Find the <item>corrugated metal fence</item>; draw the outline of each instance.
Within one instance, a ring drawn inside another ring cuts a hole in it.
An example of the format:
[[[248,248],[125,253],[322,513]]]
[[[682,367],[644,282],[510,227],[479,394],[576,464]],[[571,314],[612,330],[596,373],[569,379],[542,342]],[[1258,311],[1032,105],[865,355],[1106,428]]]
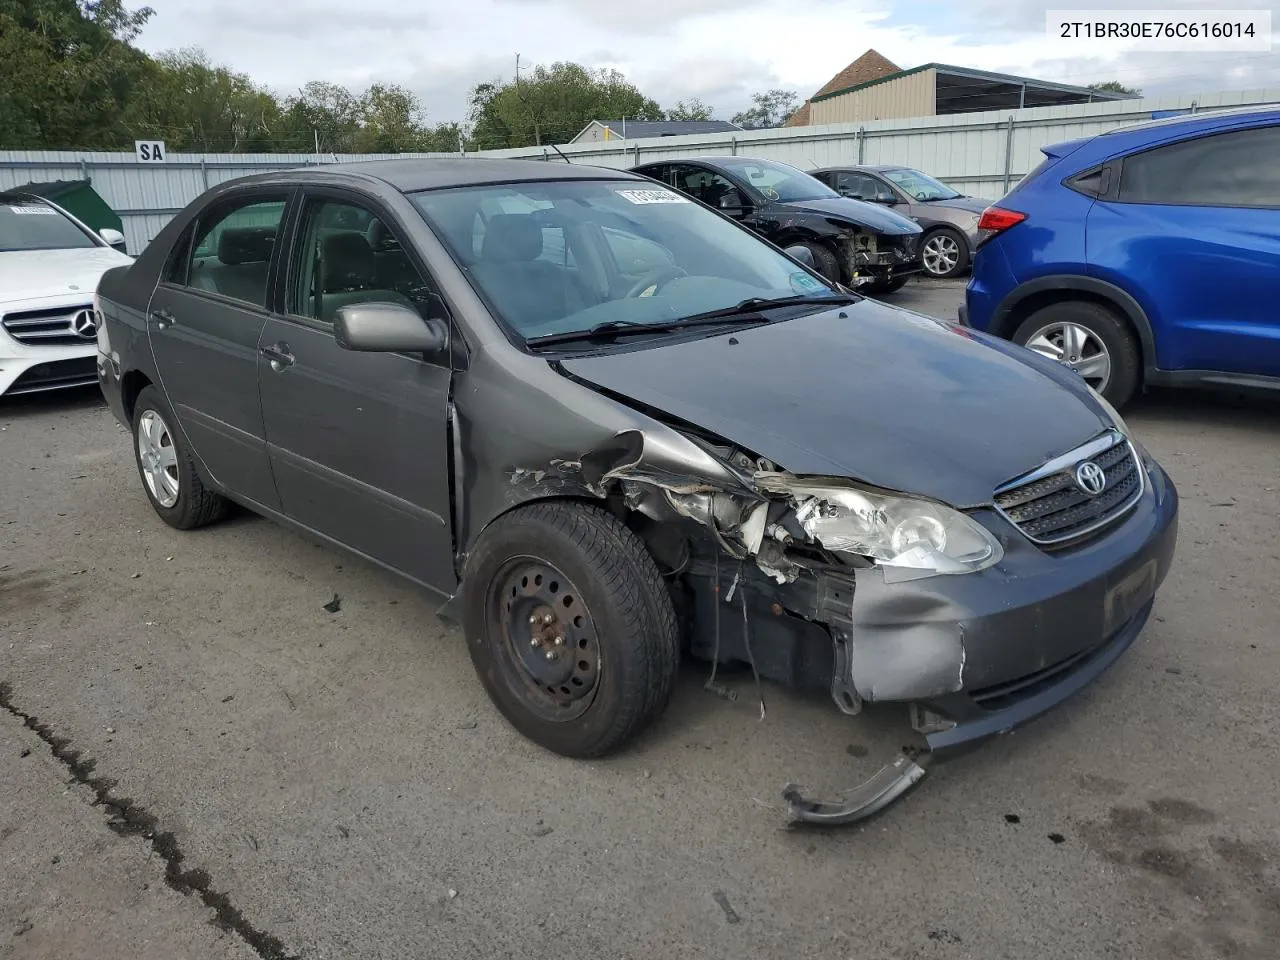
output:
[[[732,154],[780,160],[804,169],[843,163],[895,163],[919,168],[972,195],[995,200],[1039,161],[1041,146],[1095,134],[1170,111],[1192,111],[1261,103],[1280,103],[1280,89],[1266,89],[979,113],[707,135],[560,146],[558,151],[574,162],[619,168],[653,160]],[[311,164],[382,159],[392,155],[171,154],[164,164],[140,164],[131,153],[0,152],[0,190],[28,182],[87,178],[124,221],[129,251],[136,254],[176,212],[211,185],[245,175]],[[532,148],[486,151],[468,156],[543,159],[562,162],[555,148]],[[457,154],[400,154],[400,158],[453,156]]]

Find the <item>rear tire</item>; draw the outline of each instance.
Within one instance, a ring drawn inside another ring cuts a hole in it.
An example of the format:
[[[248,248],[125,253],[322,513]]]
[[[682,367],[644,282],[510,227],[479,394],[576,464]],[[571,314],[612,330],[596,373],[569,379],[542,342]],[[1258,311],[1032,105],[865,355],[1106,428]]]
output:
[[[176,422],[171,410],[158,389],[149,385],[140,391],[134,405],[133,430],[135,459],[144,491],[156,512],[164,522],[177,529],[190,530],[208,525],[222,519],[228,513],[229,503],[222,496],[207,489],[196,470],[189,447],[173,426]]]
[[[616,751],[653,723],[669,703],[678,665],[679,638],[672,601],[656,564],[638,537],[614,516],[591,504],[550,500],[520,508],[496,520],[482,535],[466,562],[463,617],[469,652],[486,692],[508,721],[527,738],[555,753],[574,758],[597,757]]]
[[[819,273],[832,283],[842,283],[842,277],[838,258],[830,249],[820,243],[810,241],[802,244],[813,255],[815,268]]]
[[[1138,342],[1126,323],[1111,310],[1103,305],[1087,301],[1064,301],[1041,308],[1031,315],[1014,332],[1012,340],[1081,373],[1089,384],[1118,410],[1130,400],[1142,381],[1142,361]]]

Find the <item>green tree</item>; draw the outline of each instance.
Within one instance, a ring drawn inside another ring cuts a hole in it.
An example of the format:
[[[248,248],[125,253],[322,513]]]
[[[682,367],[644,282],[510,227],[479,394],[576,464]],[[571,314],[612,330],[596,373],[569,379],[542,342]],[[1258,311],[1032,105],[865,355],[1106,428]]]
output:
[[[143,81],[126,109],[125,122],[134,137],[164,139],[171,150],[205,152],[269,151],[277,148],[274,139],[282,133],[281,105],[270,92],[255,85],[249,77],[212,64],[204,53],[196,48],[162,54],[148,65]]]
[[[666,110],[666,119],[674,121],[704,121],[713,119],[713,108],[702,102],[699,98],[695,97],[678,101],[675,106]]]
[[[284,103],[284,132],[288,140],[299,145],[298,149],[307,152],[317,150],[322,153],[355,152],[361,124],[363,106],[358,98],[342,85],[321,81],[311,81]]]
[[[119,148],[129,139],[123,120],[125,106],[145,72],[149,58],[128,45],[154,12],[147,6],[131,11],[119,0],[0,0],[0,143],[0,147],[48,149],[77,147],[105,149]]]
[[[477,149],[514,147],[567,142],[593,119],[661,120],[665,116],[656,102],[646,97],[620,73],[614,70],[593,70],[574,63],[557,62],[548,67],[541,65],[519,71],[517,79],[479,84],[472,92],[469,119],[473,125],[472,142]]]
[[[1141,94],[1141,89],[1126,86],[1117,81],[1112,80],[1100,83],[1089,84],[1088,89],[1107,92],[1111,92],[1139,98]]]
[[[772,89],[767,91],[753,94],[752,99],[753,106],[733,116],[732,121],[745,129],[762,129],[782,126],[799,106],[799,98],[795,92],[782,89]]]

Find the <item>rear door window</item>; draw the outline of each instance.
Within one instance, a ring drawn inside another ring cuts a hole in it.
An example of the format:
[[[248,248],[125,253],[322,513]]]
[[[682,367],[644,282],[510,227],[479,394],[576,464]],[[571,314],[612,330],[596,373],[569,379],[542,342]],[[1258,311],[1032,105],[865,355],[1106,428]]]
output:
[[[234,200],[207,213],[198,224],[189,257],[176,262],[169,277],[170,281],[260,307],[266,307],[269,269],[287,198],[256,196]]]
[[[1173,205],[1269,208],[1280,208],[1280,125],[1234,131],[1178,142],[1126,157],[1123,162],[1118,199],[1122,202]]]

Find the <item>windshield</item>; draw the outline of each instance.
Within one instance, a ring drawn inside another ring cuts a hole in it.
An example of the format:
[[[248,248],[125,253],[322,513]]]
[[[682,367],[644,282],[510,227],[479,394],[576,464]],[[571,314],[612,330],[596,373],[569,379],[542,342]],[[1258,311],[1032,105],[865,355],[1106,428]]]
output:
[[[717,166],[745,181],[769,200],[787,202],[834,198],[839,198],[839,194],[818,180],[798,169],[785,164],[755,159],[728,159],[717,161]]]
[[[882,171],[883,175],[911,197],[923,202],[954,199],[962,195],[935,179],[916,170],[901,168]]]
[[[638,180],[542,181],[417,192],[412,199],[501,321],[524,340],[591,329],[599,325],[669,325],[672,321],[731,308],[745,300],[831,297],[835,290],[750,233],[675,191]]]
[[[53,207],[38,199],[26,197],[7,197],[0,200],[0,252],[82,248],[98,246],[93,239]]]

